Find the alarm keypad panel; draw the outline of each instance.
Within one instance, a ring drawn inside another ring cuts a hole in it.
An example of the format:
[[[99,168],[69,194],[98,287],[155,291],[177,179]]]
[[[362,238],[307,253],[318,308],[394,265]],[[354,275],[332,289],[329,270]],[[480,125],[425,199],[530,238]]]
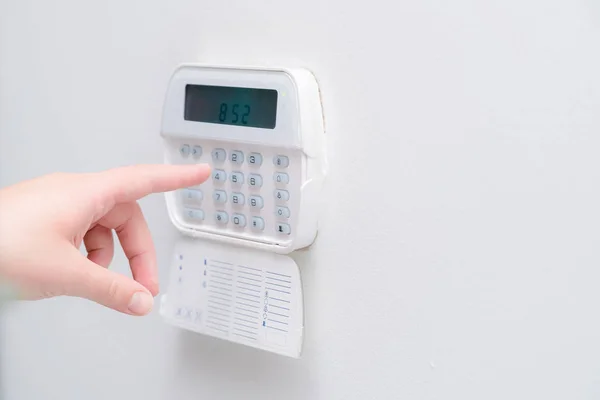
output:
[[[170,219],[181,232],[190,236],[250,247],[284,254],[311,244],[316,236],[317,226],[317,206],[325,173],[323,117],[318,86],[312,74],[304,69],[274,69],[243,67],[218,67],[187,65],[178,69],[171,79],[163,112],[161,132],[165,146],[165,162],[171,164],[209,164],[212,170],[210,179],[200,185],[165,194]]]
[[[226,143],[205,141],[200,144],[187,141],[180,141],[177,153],[172,154],[174,163],[181,164],[207,163],[212,167],[211,177],[201,185],[179,190],[177,206],[182,225],[186,227],[258,241],[272,243],[286,243],[291,241],[298,216],[299,194],[300,188],[296,185],[302,181],[301,164],[292,164],[289,160],[295,157],[289,150],[279,149],[254,148],[250,146],[239,145],[234,147]],[[188,149],[196,149],[195,157]]]

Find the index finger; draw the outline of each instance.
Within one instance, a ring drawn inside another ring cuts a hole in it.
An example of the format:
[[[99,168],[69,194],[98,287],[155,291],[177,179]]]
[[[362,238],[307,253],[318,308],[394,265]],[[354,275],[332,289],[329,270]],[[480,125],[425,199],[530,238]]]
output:
[[[211,168],[208,164],[186,165],[149,164],[151,165],[136,165],[116,168],[97,173],[97,186],[101,191],[105,200],[110,201],[116,204],[134,201],[150,194],[170,191],[200,184],[207,180],[210,175]]]

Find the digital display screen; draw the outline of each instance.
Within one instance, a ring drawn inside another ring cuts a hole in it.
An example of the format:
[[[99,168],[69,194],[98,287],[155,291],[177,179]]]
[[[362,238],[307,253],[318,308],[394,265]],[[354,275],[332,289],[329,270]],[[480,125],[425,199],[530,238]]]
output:
[[[190,121],[261,128],[274,129],[276,125],[277,104],[278,94],[276,90],[218,86],[198,85],[187,84],[185,93],[184,119]]]

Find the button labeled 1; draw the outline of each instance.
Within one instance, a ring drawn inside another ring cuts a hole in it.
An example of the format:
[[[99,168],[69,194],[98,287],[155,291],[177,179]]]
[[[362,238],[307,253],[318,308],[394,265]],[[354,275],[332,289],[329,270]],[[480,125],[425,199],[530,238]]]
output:
[[[212,157],[213,161],[218,162],[224,162],[226,158],[226,152],[225,150],[221,148],[217,148],[212,151]]]

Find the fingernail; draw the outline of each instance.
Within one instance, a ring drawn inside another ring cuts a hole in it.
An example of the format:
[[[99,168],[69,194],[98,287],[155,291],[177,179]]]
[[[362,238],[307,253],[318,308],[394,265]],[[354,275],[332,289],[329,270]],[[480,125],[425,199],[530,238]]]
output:
[[[152,296],[146,293],[142,292],[136,292],[132,297],[129,303],[128,309],[131,312],[138,315],[144,315],[148,313],[152,308],[154,300]]]

